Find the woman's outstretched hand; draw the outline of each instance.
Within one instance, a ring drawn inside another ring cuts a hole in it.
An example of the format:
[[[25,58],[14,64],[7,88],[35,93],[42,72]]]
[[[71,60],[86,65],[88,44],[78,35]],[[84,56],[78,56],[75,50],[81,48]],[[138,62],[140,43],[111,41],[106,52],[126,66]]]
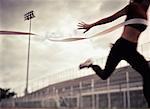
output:
[[[79,28],[77,29],[85,29],[84,33],[86,33],[89,29],[93,27],[93,25],[91,24],[87,24],[83,22],[79,23],[78,22],[78,26]]]

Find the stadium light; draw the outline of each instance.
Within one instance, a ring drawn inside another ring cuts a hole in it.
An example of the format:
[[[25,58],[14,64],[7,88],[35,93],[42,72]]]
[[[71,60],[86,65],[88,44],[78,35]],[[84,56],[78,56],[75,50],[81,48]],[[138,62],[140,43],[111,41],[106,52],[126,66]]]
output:
[[[30,55],[30,34],[29,34],[28,47],[28,51],[27,64],[27,71],[26,78],[26,82],[25,95],[29,94],[28,93],[28,87],[29,73],[29,69]],[[29,33],[32,33],[31,32],[31,19],[35,17],[34,15],[34,11],[33,10],[29,12],[24,15],[24,20],[29,20],[30,21],[29,28]]]

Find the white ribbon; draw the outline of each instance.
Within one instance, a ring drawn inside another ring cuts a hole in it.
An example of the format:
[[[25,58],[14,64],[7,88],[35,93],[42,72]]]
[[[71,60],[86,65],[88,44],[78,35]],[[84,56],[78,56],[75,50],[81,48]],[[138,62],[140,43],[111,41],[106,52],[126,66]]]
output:
[[[54,38],[49,38],[50,41],[67,42],[76,41],[86,39],[88,39],[102,35],[104,35],[113,31],[125,25],[132,24],[141,24],[148,25],[148,21],[144,19],[138,18],[133,18],[135,19],[131,19],[116,25],[107,29],[96,34],[89,37],[79,37],[65,38],[58,39]]]

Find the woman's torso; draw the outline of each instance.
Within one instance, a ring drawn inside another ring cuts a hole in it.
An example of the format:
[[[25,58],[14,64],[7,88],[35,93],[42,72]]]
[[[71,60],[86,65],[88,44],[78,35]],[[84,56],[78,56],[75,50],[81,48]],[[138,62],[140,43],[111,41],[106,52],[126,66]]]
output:
[[[124,28],[124,30],[122,34],[122,37],[132,42],[137,42],[140,35],[146,28],[147,26],[143,24],[129,24],[128,26],[127,24]],[[146,7],[143,5],[137,3],[133,3],[129,5],[128,9],[127,16],[126,20],[137,18],[140,18],[148,20],[147,19],[147,11],[148,7]]]

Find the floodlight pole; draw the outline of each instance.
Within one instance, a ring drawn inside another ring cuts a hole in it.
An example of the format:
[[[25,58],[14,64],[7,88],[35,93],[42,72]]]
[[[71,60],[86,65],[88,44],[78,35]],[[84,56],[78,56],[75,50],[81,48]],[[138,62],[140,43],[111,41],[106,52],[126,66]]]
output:
[[[26,96],[29,92],[28,91],[28,85],[29,75],[29,71],[30,57],[30,42],[31,38],[30,40],[31,26],[31,19],[35,17],[33,12],[35,11],[31,11],[27,13],[24,15],[25,20],[29,20],[29,31],[28,44],[28,53],[27,57],[28,55],[27,60],[27,68],[26,81],[26,86],[24,94],[25,93]]]

